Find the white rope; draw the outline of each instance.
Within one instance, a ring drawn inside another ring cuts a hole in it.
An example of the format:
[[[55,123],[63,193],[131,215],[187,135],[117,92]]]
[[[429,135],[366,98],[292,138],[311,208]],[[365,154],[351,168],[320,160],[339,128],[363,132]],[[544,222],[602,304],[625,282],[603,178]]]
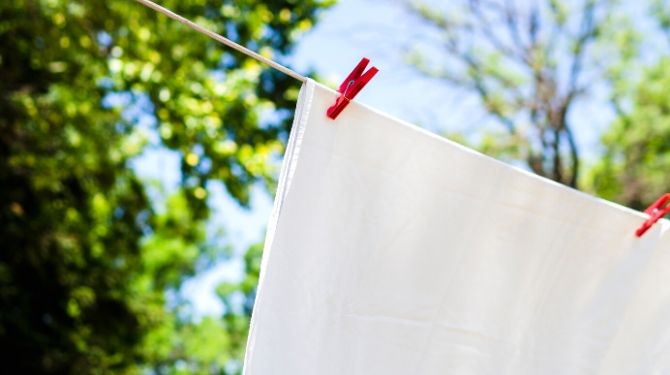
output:
[[[263,63],[285,74],[302,82],[306,82],[307,78],[290,69],[251,50],[232,41],[193,22],[188,19],[173,12],[149,0],[134,0],[183,24],[198,32],[199,32],[221,43]]]

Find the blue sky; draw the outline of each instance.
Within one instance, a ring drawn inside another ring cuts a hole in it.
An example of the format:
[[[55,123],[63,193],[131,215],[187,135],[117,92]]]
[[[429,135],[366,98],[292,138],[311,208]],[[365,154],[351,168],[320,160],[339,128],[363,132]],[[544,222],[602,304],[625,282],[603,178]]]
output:
[[[435,81],[420,76],[404,64],[401,52],[403,47],[414,42],[416,25],[398,2],[383,0],[342,0],[337,5],[325,12],[316,27],[301,39],[289,61],[297,71],[306,71],[311,67],[316,68],[326,83],[335,88],[364,55],[381,70],[358,96],[357,100],[397,117],[417,124],[435,132],[474,132],[487,120],[475,98]],[[262,239],[272,205],[272,198],[260,188],[255,190],[250,210],[242,209],[229,198],[221,186],[214,185],[209,189],[210,199],[214,208],[213,223],[224,227],[233,246],[240,252],[249,244]],[[233,261],[220,264],[186,282],[181,292],[191,300],[197,315],[221,313],[222,307],[214,293],[214,289],[220,282],[239,274],[240,261]],[[576,107],[573,116],[577,117],[578,140],[587,157],[597,155],[599,132],[612,120],[612,115],[599,104],[601,99],[596,92],[593,98]],[[134,165],[141,176],[166,182],[169,187],[177,182],[179,166],[179,156],[173,152],[157,149],[145,153]]]

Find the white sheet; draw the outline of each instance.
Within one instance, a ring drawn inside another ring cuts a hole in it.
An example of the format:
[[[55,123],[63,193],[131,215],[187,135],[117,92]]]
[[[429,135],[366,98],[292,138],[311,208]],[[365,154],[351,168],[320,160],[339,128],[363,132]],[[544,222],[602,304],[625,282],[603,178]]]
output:
[[[633,235],[645,215],[584,194],[514,168],[353,102],[334,122],[324,115],[337,96],[334,92],[310,81],[302,90],[266,242],[261,278],[245,360],[245,374],[666,374],[670,373],[670,238],[668,221],[660,221],[639,240]]]

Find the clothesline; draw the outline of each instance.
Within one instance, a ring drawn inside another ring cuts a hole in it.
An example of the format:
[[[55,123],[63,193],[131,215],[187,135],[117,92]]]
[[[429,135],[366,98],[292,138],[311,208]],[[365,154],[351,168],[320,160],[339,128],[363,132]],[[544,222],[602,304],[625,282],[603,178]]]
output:
[[[149,0],[134,0],[143,5],[167,16],[185,25],[190,28],[246,55],[264,64],[301,82],[306,82],[308,78],[282,65],[255,52],[188,19],[172,11]],[[350,74],[338,90],[342,93],[335,105],[330,107],[327,113],[330,118],[335,119],[337,115],[354,97],[361,88],[375,75],[378,70],[374,67],[370,68],[367,72],[364,72],[368,62],[368,58],[363,58],[356,68]],[[665,195],[645,210],[645,213],[650,216],[640,228],[636,231],[636,235],[640,237],[657,221],[661,218],[670,213],[670,193]],[[349,89],[349,87],[358,85],[352,94]]]
[[[190,20],[180,15],[175,13],[168,9],[148,0],[135,0],[143,5],[167,16],[185,25],[190,28],[215,40],[248,56],[271,67],[276,70],[285,74],[302,82],[306,82],[307,78],[288,68],[274,61],[263,56],[256,52],[236,43],[231,40],[201,26]]]

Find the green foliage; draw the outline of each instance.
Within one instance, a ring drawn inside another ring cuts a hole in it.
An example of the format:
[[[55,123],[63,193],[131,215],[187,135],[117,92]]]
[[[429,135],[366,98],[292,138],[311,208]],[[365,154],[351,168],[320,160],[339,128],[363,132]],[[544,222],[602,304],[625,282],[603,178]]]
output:
[[[236,358],[242,358],[245,350],[247,334],[250,323],[250,318],[256,294],[256,288],[258,284],[263,244],[259,243],[249,247],[244,256],[244,266],[243,273],[244,277],[236,283],[225,283],[219,286],[217,293],[224,303],[225,311],[223,318],[227,331],[231,338],[232,345],[230,349],[231,355]]]
[[[603,141],[606,151],[603,157],[592,172],[591,183],[595,192],[604,197],[638,209],[643,209],[670,189],[670,179],[667,174],[670,169],[670,96],[667,91],[670,86],[670,58],[663,58],[654,66],[646,70],[631,98],[632,104],[630,111],[622,112],[604,136]]]
[[[298,87],[296,82],[231,52],[178,23],[128,0],[18,0],[0,2],[0,239],[0,358],[20,373],[58,373],[91,374],[156,372],[161,373],[225,373],[225,362],[242,354],[248,309],[239,312],[239,318],[205,319],[197,323],[166,305],[166,291],[173,291],[202,264],[222,256],[225,249],[212,249],[203,226],[208,214],[206,183],[220,180],[239,203],[248,204],[250,186],[257,181],[271,182],[274,171],[270,161],[282,148]],[[257,1],[166,0],[160,3],[220,33],[278,60],[289,53],[294,40],[314,23],[318,11],[330,1]],[[153,133],[159,136],[158,144],[181,153],[180,187],[157,212],[145,193],[146,186],[128,165],[143,150]],[[143,116],[152,128],[137,126]],[[125,110],[118,96],[130,98]]]
[[[653,57],[657,57],[656,63],[650,65],[633,59],[634,50],[642,48],[644,40],[637,31],[625,27],[613,34],[618,46],[625,58],[613,65],[609,79],[612,84],[611,101],[617,115],[611,126],[605,133],[602,139],[604,150],[602,157],[590,172],[587,179],[589,190],[603,197],[637,209],[643,209],[653,202],[664,193],[670,190],[670,180],[667,172],[670,165],[670,97],[668,93],[670,82],[670,22],[670,13],[667,0],[652,0],[650,12],[656,22],[661,39],[655,40]]]

